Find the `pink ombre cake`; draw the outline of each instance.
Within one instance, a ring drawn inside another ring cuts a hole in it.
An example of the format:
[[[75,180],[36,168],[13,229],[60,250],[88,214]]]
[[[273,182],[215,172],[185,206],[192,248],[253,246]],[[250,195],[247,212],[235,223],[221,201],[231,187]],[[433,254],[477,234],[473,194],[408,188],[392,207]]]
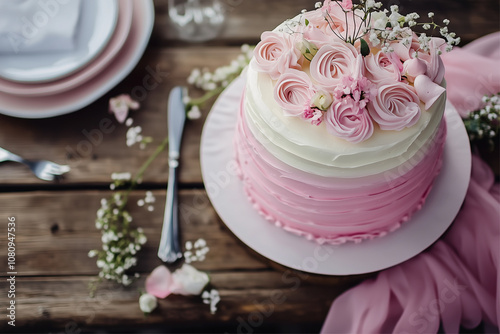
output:
[[[247,72],[246,89],[241,101],[234,143],[245,191],[257,210],[270,221],[285,230],[319,242],[336,244],[352,241],[356,242],[384,235],[397,229],[422,207],[442,164],[442,155],[446,134],[446,127],[443,118],[446,100],[443,65],[439,57],[440,39],[420,40],[409,28],[396,29],[403,32],[392,40],[375,38],[379,30],[370,30],[359,38],[352,35],[353,45],[342,38],[348,29],[354,31],[350,18],[349,1],[342,2],[328,1],[315,11],[304,13],[274,30],[263,34]],[[394,18],[374,13],[371,17],[391,23]]]

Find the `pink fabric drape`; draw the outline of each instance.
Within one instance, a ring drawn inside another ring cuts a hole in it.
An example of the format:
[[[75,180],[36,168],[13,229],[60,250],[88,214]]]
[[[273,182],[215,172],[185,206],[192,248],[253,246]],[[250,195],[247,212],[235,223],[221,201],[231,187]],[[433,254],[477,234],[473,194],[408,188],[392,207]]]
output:
[[[376,278],[368,280],[342,294],[333,303],[322,329],[322,333],[436,333],[440,326],[446,333],[457,333],[460,327],[475,328],[482,322],[498,327],[500,319],[500,185],[494,183],[493,171],[478,157],[473,155],[471,179],[464,204],[449,231],[429,249],[412,259],[378,274]],[[500,32],[482,38],[443,56],[448,84],[448,98],[455,105],[462,116],[479,107],[483,94],[500,92]]]

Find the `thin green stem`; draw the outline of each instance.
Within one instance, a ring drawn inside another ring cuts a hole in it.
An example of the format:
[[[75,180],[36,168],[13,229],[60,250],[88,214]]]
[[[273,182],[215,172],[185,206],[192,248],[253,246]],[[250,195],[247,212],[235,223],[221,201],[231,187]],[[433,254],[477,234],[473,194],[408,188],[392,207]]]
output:
[[[168,136],[163,139],[163,140],[150,157],[145,161],[136,174],[133,179],[129,187],[123,195],[122,203],[118,210],[123,210],[127,203],[128,197],[131,191],[135,188],[139,181],[142,177],[144,173],[151,164],[158,156],[162,152],[166,149],[168,142]]]
[[[225,88],[225,87],[220,86],[213,90],[206,93],[201,97],[196,99],[191,99],[193,100],[189,101],[189,105],[200,105],[204,103],[211,98],[223,92]]]

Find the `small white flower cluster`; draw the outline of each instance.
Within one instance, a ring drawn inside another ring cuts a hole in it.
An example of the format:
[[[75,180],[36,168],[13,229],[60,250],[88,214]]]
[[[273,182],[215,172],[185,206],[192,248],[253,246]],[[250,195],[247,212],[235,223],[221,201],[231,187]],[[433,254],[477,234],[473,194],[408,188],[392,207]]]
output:
[[[240,74],[244,67],[246,67],[253,54],[253,48],[246,44],[243,44],[241,48],[242,53],[228,65],[217,68],[212,74],[207,68],[201,69],[197,68],[193,69],[187,80],[188,83],[196,87],[206,91],[211,91],[220,86],[225,87],[230,83],[229,79]]]
[[[100,269],[99,278],[115,281],[126,286],[132,283],[133,277],[138,277],[138,274],[130,275],[126,271],[137,264],[136,254],[142,247],[146,243],[147,239],[142,229],[133,229],[129,226],[132,221],[132,217],[127,211],[123,209],[124,200],[120,193],[116,193],[108,200],[103,198],[101,201],[101,207],[97,210],[96,228],[101,231],[102,250],[91,250],[88,254],[89,257],[97,257],[96,265]]]
[[[228,65],[217,68],[214,72],[211,72],[206,68],[201,69],[197,68],[193,69],[187,80],[188,84],[192,85],[206,92],[206,94],[200,98],[193,99],[186,95],[183,102],[186,106],[187,114],[188,119],[197,119],[201,117],[200,107],[208,100],[220,93],[239,75],[248,64],[253,54],[253,48],[246,44],[241,46],[241,54]]]
[[[446,42],[445,50],[448,52],[456,45],[460,44],[460,38],[456,37],[456,33],[449,32],[447,27],[450,22],[447,18],[443,20],[444,27],[434,23],[434,13],[430,12],[427,17],[433,21],[425,23],[420,23],[416,21],[421,17],[416,13],[410,13],[404,16],[399,13],[399,7],[396,5],[392,5],[389,10],[379,11],[372,11],[374,8],[379,9],[382,4],[378,2],[368,8],[368,2],[372,3],[371,0],[367,0],[365,10],[373,20],[373,24],[367,30],[369,40],[374,47],[380,44],[383,52],[391,52],[395,51],[390,46],[390,42],[400,39],[405,46],[409,46],[412,40],[412,32],[411,27],[420,26],[425,30],[435,29],[439,28],[440,35],[445,38]],[[427,53],[430,49],[430,43],[432,38],[425,33],[421,33],[418,37],[418,41],[421,49]]]
[[[202,293],[203,302],[210,305],[210,310],[211,314],[215,314],[217,310],[217,304],[219,303],[220,299],[220,295],[217,289],[212,289],[210,292],[206,290]]]
[[[133,122],[133,118],[128,118],[125,123],[128,128],[126,135],[126,145],[129,147],[133,146],[134,144],[139,143],[140,149],[145,149],[147,144],[153,141],[151,137],[145,137],[141,134],[142,132],[142,127],[140,126],[132,126]]]
[[[479,141],[484,139],[488,140],[492,149],[494,148],[495,141],[493,139],[497,137],[500,132],[500,92],[492,95],[485,95],[482,100],[484,105],[481,109],[474,111],[469,114],[467,119],[464,120],[465,125],[471,141]]]
[[[460,43],[460,38],[457,38],[455,33],[449,32],[447,27],[450,22],[447,18],[443,20],[443,26],[439,25],[434,22],[434,12],[427,13],[432,22],[420,23],[416,21],[421,17],[416,13],[410,13],[404,16],[400,14],[398,5],[394,5],[390,6],[390,11],[386,9],[380,10],[383,4],[374,0],[360,0],[358,4],[353,4],[351,0],[333,0],[343,6],[347,6],[355,15],[360,21],[354,23],[355,27],[351,30],[351,35],[346,31],[346,35],[335,31],[335,24],[333,19],[327,11],[325,13],[325,18],[332,28],[332,30],[340,39],[352,44],[359,40],[363,43],[363,39],[366,34],[372,46],[379,46],[384,53],[388,53],[394,51],[390,45],[392,41],[401,40],[405,46],[409,46],[412,41],[412,28],[416,26],[421,26],[423,30],[439,29],[439,33],[446,41],[445,51],[451,51],[452,47]],[[424,33],[419,35],[418,40],[421,49],[427,53],[430,49],[430,43],[432,39]],[[318,1],[315,8],[321,8],[322,4]]]
[[[154,207],[153,204],[155,203],[156,199],[152,192],[151,191],[147,191],[144,199],[140,199],[137,201],[137,205],[141,207],[143,207],[147,205],[147,210],[151,212],[154,211]]]
[[[209,251],[210,249],[207,245],[205,240],[200,238],[194,242],[188,241],[185,243],[185,247],[186,251],[184,253],[185,263],[189,263],[197,261],[204,261],[206,257],[206,255]]]
[[[127,172],[122,172],[124,173],[112,173],[111,178],[113,182],[110,185],[110,189],[113,190],[126,184],[131,180],[131,174]]]

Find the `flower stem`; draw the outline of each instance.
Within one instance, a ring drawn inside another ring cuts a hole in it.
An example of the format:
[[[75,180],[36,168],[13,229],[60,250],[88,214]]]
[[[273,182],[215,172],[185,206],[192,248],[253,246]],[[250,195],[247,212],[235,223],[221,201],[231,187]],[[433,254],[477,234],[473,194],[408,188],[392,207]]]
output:
[[[193,99],[190,102],[189,100],[189,105],[201,105],[211,98],[223,92],[225,88],[226,87],[220,86],[213,90],[206,92],[203,96],[199,98]]]
[[[129,187],[126,191],[123,196],[123,202],[119,209],[122,210],[125,206],[127,204],[127,200],[130,193],[136,186],[138,182],[142,177],[144,173],[150,165],[158,156],[162,152],[166,149],[168,142],[168,136],[163,139],[163,140],[153,153],[144,163],[140,168],[134,177]]]

